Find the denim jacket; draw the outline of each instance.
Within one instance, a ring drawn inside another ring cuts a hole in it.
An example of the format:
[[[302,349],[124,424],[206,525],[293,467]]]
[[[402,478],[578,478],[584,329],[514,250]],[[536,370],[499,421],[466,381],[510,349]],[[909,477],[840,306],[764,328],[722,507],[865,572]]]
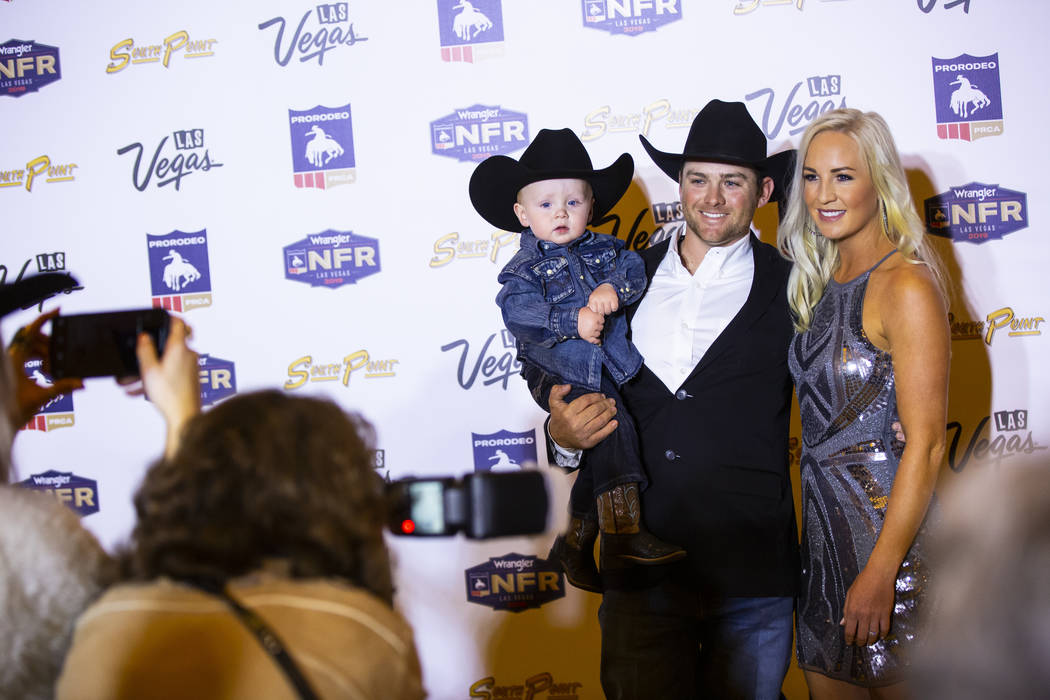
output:
[[[643,361],[639,352],[627,338],[626,307],[641,297],[647,283],[643,261],[638,254],[625,248],[623,241],[609,235],[588,231],[567,246],[537,239],[529,228],[521,233],[520,249],[501,271],[498,280],[503,286],[496,299],[507,327],[517,339],[518,360],[531,363],[573,385],[599,391],[603,365],[618,386],[637,374]],[[587,304],[590,293],[602,283],[609,283],[617,290],[619,309],[606,317],[600,346],[579,338],[577,321],[579,309]]]

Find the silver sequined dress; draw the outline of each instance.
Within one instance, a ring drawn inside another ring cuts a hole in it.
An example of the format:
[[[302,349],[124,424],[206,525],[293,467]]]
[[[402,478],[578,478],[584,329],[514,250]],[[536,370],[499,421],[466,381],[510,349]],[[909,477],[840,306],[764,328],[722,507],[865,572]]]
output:
[[[869,558],[881,528],[903,445],[895,439],[891,425],[897,418],[894,376],[890,355],[871,344],[862,330],[862,309],[870,271],[844,284],[831,280],[816,308],[810,330],[794,336],[788,356],[799,400],[803,443],[801,462],[802,532],[802,576],[797,616],[797,652],[800,666],[837,679],[871,687],[901,681],[914,642],[927,589],[927,568],[923,542],[926,525],[921,528],[898,573],[890,635],[871,646],[845,646],[841,621],[846,592]]]

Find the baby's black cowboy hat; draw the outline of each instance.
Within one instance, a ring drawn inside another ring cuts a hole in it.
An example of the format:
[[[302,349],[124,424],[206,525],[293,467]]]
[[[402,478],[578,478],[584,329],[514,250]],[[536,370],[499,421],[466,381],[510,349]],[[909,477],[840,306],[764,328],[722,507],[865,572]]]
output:
[[[625,152],[612,165],[596,171],[583,144],[570,128],[558,130],[542,129],[518,160],[502,155],[491,156],[479,164],[470,178],[469,193],[473,206],[486,221],[502,230],[519,232],[524,229],[513,210],[518,193],[523,187],[534,182],[551,179],[582,179],[590,184],[595,201],[592,210],[592,221],[599,219],[609,211],[628,189],[633,177],[633,158]]]
[[[767,145],[765,135],[753,119],[743,103],[712,100],[695,116],[681,154],[659,151],[643,136],[639,135],[642,145],[658,167],[678,183],[683,164],[689,160],[724,163],[747,166],[757,171],[760,177],[770,176],[776,185],[771,199],[781,199],[791,176],[796,151],[792,149],[766,157]]]

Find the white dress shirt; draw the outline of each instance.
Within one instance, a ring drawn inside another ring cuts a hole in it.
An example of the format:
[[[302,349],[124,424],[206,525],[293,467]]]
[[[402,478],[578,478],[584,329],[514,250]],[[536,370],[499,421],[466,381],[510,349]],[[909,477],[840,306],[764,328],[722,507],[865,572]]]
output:
[[[692,276],[682,262],[678,250],[678,241],[668,247],[632,320],[632,340],[643,356],[645,365],[673,392],[683,383],[717,338],[744,305],[750,292],[754,275],[754,258],[749,234],[735,243],[709,249]],[[571,468],[578,466],[582,451],[564,448],[550,439],[558,465]]]
[[[749,235],[732,244],[709,249],[694,273],[690,274],[683,264],[675,246],[671,246],[656,271],[632,321],[632,340],[643,356],[646,366],[673,392],[677,390],[721,333],[744,305],[751,289],[754,273],[754,260]]]

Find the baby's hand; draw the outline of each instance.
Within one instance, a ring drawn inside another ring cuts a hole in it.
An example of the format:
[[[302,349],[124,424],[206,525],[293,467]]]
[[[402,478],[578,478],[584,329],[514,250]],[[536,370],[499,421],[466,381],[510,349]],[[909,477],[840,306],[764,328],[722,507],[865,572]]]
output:
[[[578,320],[578,335],[583,339],[593,344],[600,345],[600,337],[604,324],[604,315],[592,311],[587,307],[583,307],[579,309]]]
[[[616,311],[619,306],[619,300],[615,289],[611,283],[603,283],[593,290],[589,297],[587,307],[594,313],[606,315]]]

